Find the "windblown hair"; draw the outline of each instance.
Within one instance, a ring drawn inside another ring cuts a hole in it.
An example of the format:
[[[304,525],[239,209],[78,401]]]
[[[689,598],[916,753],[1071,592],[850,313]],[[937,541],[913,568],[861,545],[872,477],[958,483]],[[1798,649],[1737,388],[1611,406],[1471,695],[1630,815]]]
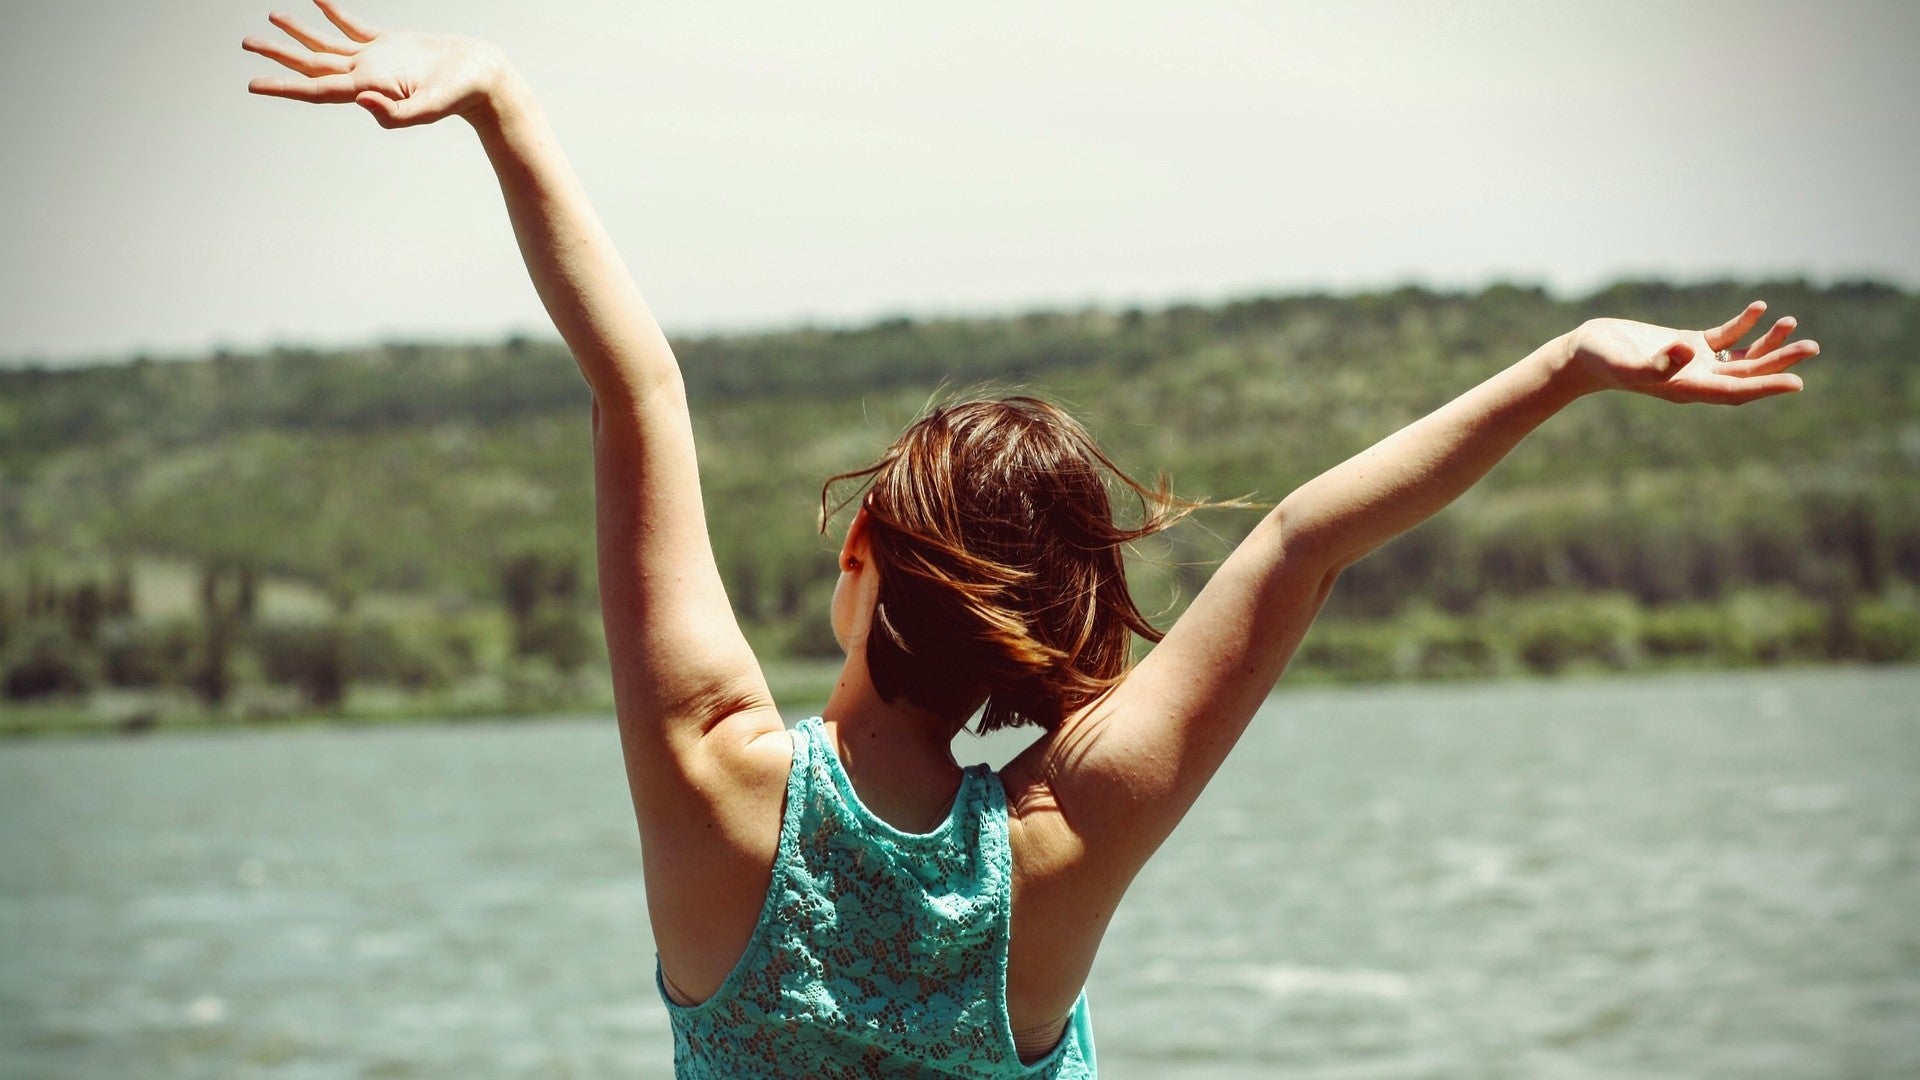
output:
[[[864,490],[872,557],[880,576],[878,603],[866,642],[866,660],[876,690],[885,701],[904,697],[960,726],[984,703],[979,732],[1032,723],[1051,730],[1066,716],[1119,682],[1128,667],[1132,633],[1156,642],[1163,636],[1137,607],[1127,586],[1123,546],[1161,531],[1202,506],[1246,504],[1194,502],[1174,497],[1163,475],[1149,488],[1114,465],[1084,428],[1061,408],[1032,396],[958,401],[929,408],[874,464],[827,479],[822,489],[820,528]],[[1108,484],[1136,495],[1142,510],[1140,524],[1129,527],[1115,523]],[[834,488],[852,480],[861,487],[830,506]]]

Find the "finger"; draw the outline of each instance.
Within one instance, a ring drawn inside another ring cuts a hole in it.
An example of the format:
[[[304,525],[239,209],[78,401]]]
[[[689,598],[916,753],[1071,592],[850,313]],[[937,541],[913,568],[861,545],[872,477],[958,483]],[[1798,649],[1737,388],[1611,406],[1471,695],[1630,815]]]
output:
[[[1749,357],[1758,357],[1776,350],[1790,338],[1798,323],[1791,315],[1778,320],[1756,341],[1745,351]]]
[[[364,91],[355,98],[356,103],[367,109],[383,127],[394,128],[410,126],[427,121],[430,117],[417,98],[393,99],[375,91]]]
[[[1785,371],[1793,365],[1819,354],[1819,343],[1809,340],[1804,340],[1762,353],[1749,349],[1747,358],[1733,361],[1718,366],[1719,373],[1737,378],[1747,378],[1776,374]]]
[[[1728,347],[1739,340],[1757,321],[1766,308],[1765,302],[1755,300],[1745,308],[1740,315],[1717,328],[1706,332],[1705,337],[1709,346],[1716,350]]]
[[[316,5],[329,20],[349,38],[356,42],[363,43],[371,41],[379,33],[376,29],[340,10],[332,0],[315,0]]]
[[[276,12],[269,15],[269,21],[308,48],[316,52],[344,55],[352,55],[359,46],[319,35],[287,15]]]
[[[1798,375],[1786,373],[1744,378],[1735,378],[1723,376],[1706,376],[1683,387],[1669,385],[1663,395],[1672,400],[1681,402],[1738,405],[1768,397],[1801,391],[1804,385]]]
[[[330,75],[321,78],[298,80],[290,80],[261,77],[251,80],[247,89],[253,93],[318,103],[342,103],[356,100],[356,80],[350,75]]]
[[[1782,394],[1798,392],[1804,388],[1804,383],[1798,375],[1788,373],[1738,380],[1743,384],[1738,393],[1740,397],[1731,404],[1742,404],[1746,402]]]
[[[243,48],[274,60],[291,69],[305,75],[317,77],[325,75],[345,73],[351,69],[351,61],[344,57],[329,53],[299,52],[271,40],[249,37],[242,41]]]
[[[1685,368],[1697,354],[1692,345],[1684,340],[1676,340],[1651,356],[1646,366],[1653,372],[1662,377],[1669,377]]]

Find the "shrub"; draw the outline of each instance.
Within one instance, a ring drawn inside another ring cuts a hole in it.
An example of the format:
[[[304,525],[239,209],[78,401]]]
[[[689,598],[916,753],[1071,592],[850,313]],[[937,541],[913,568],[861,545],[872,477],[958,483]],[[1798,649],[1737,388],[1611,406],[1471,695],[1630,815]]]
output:
[[[1718,654],[1726,634],[1726,617],[1715,606],[1690,604],[1646,610],[1642,613],[1639,623],[1639,640],[1642,651],[1651,658],[1658,660],[1685,658],[1710,658]]]
[[[1786,590],[1747,590],[1732,597],[1723,608],[1725,616],[1721,654],[1731,661],[1764,664],[1778,664],[1795,657],[1814,657],[1823,655],[1827,628],[1826,614],[1820,604]]]
[[[523,656],[547,660],[561,674],[570,674],[603,655],[601,640],[580,612],[572,608],[555,606],[541,609],[525,623],[520,632],[519,650]]]
[[[82,649],[67,627],[51,619],[41,618],[27,623],[9,648],[0,667],[0,692],[10,699],[25,700],[58,695],[83,694],[97,685],[100,675],[97,655],[90,650]]]
[[[1870,600],[1859,605],[1854,612],[1854,627],[1862,657],[1877,664],[1920,660],[1920,605],[1915,605],[1911,595]]]
[[[1488,636],[1482,620],[1471,617],[1459,617],[1424,608],[1398,620],[1400,632],[1396,656],[1398,673],[1426,678],[1455,678],[1486,677],[1496,673],[1500,665],[1500,653]]]
[[[1517,656],[1528,669],[1541,674],[1554,674],[1581,663],[1596,663],[1615,668],[1630,667],[1636,658],[1636,607],[1630,597],[1609,593],[1589,595],[1547,595],[1502,605],[1487,613],[1501,625]]]
[[[398,687],[415,691],[446,688],[453,683],[461,667],[461,661],[447,635],[425,626],[401,625],[383,621],[360,621],[346,631],[343,644],[345,672],[349,681],[357,685],[368,683]]]
[[[339,623],[268,622],[255,625],[251,635],[251,643],[268,678],[275,683],[297,687],[314,707],[325,709],[337,707],[344,698],[348,682],[345,635]]]
[[[1295,659],[1295,666],[1350,679],[1388,679],[1395,674],[1395,636],[1389,629],[1348,622],[1322,622],[1315,625],[1301,645]]]
[[[143,689],[182,684],[195,662],[200,645],[201,626],[185,618],[154,622],[143,622],[128,618],[108,620],[101,629],[99,648],[105,680],[112,686]]]

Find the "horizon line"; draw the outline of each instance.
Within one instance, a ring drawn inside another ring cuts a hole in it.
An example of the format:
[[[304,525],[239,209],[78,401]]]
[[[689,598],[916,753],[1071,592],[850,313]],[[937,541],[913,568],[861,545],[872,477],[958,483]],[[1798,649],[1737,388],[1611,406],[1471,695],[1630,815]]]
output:
[[[1152,299],[1041,300],[1005,306],[886,306],[855,316],[806,316],[662,328],[671,341],[762,337],[809,331],[856,333],[895,323],[990,322],[1051,315],[1121,314],[1132,311],[1154,314],[1190,307],[1220,308],[1253,301],[1316,298],[1339,300],[1411,292],[1442,296],[1471,296],[1502,288],[1541,293],[1558,304],[1590,300],[1624,285],[1659,285],[1685,290],[1737,285],[1786,285],[1826,290],[1849,286],[1870,286],[1907,294],[1916,285],[1889,271],[1822,275],[1782,271],[1746,276],[1723,274],[1678,278],[1625,274],[1588,289],[1560,288],[1541,278],[1493,274],[1476,285],[1442,284],[1407,276],[1368,285],[1257,288],[1204,295],[1178,294]],[[336,352],[397,346],[445,347],[502,344],[514,341],[563,343],[550,324],[539,330],[506,327],[477,333],[381,331],[369,336],[300,341],[280,337],[241,343],[214,337],[201,346],[157,348],[130,346],[121,350],[56,355],[29,353],[0,356],[0,371],[58,371],[129,365],[142,362],[187,363],[225,356],[248,357],[293,350]]]

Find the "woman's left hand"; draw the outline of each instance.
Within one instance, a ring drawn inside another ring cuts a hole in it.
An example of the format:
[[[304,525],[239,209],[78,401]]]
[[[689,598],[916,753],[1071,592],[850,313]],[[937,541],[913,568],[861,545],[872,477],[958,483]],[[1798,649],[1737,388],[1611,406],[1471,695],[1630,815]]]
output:
[[[1791,317],[1780,318],[1748,349],[1733,349],[1733,345],[1758,322],[1767,305],[1756,300],[1729,322],[1707,331],[1684,330],[1619,319],[1592,319],[1569,335],[1568,377],[1575,379],[1580,390],[1623,389],[1682,403],[1700,402],[1734,405],[1803,389],[1802,380],[1787,369],[1819,353],[1819,345],[1811,340],[1789,341],[1798,323]]]

